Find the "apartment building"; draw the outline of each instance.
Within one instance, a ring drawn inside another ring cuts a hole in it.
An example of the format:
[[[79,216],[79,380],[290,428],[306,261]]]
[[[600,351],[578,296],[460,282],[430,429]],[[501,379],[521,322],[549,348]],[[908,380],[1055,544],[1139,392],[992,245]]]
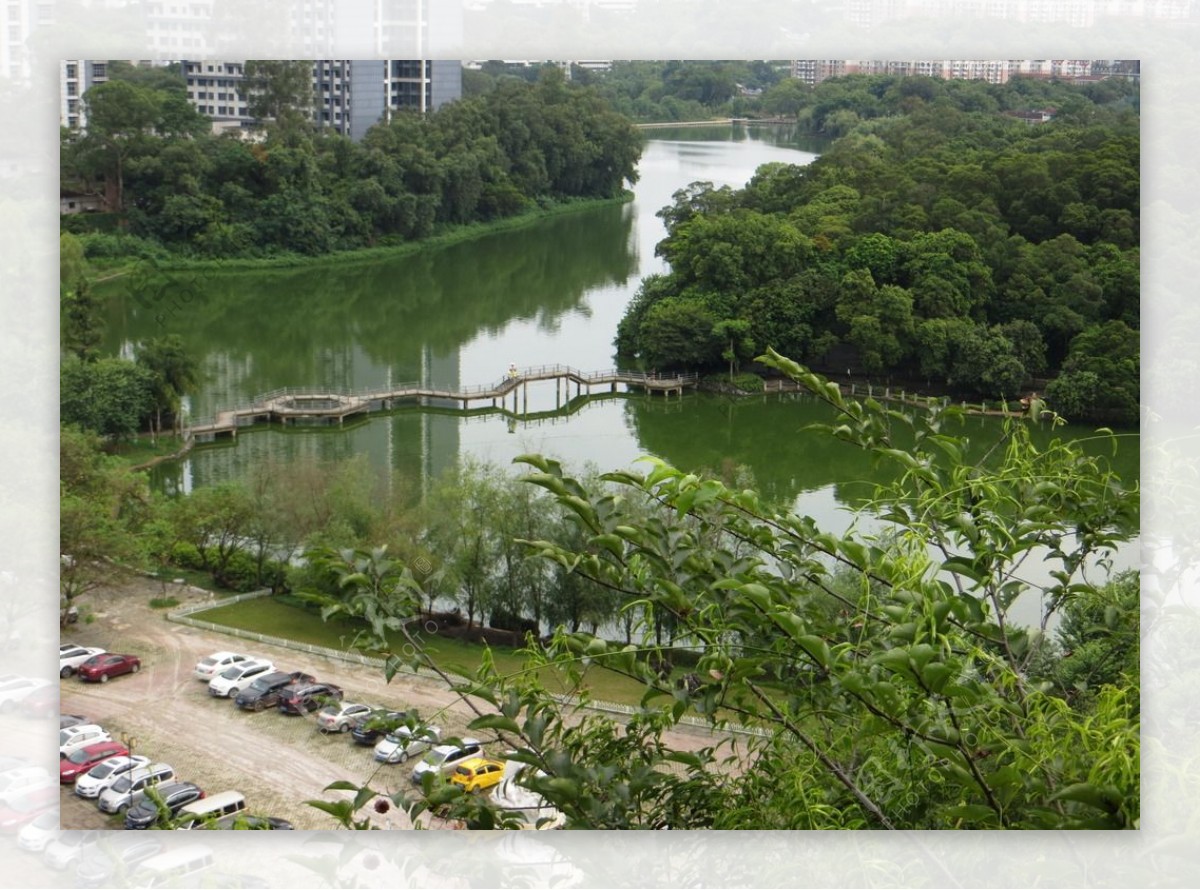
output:
[[[875,74],[897,76],[924,76],[945,79],[978,80],[1001,84],[1016,76],[1065,79],[1095,78],[1113,76],[1138,77],[1137,61],[1107,60],[994,60],[793,60],[790,65],[791,75],[813,86],[826,79],[847,74]]]
[[[423,112],[436,109],[462,96],[461,64],[453,60],[326,60],[313,61],[313,120],[357,141],[372,126],[394,111],[409,108]],[[254,124],[247,107],[244,88],[244,66],[242,62],[184,60],[182,64],[190,102],[199,110],[222,126]]]

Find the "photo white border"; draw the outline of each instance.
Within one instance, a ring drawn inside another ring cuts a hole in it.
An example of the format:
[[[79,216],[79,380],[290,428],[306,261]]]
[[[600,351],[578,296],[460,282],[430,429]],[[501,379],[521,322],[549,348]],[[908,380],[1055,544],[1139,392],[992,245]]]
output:
[[[1090,28],[951,16],[854,28],[820,12],[837,6],[802,0],[633,0],[634,12],[617,14],[594,3],[560,3],[537,7],[495,0],[484,10],[429,0],[437,27],[414,57],[461,58],[1121,58],[1142,60],[1143,180],[1143,537],[1144,541],[1143,828],[1137,833],[921,833],[887,834],[719,833],[480,835],[237,834],[212,841],[228,871],[257,875],[271,886],[497,886],[556,883],[566,886],[1195,886],[1200,880],[1200,774],[1194,730],[1200,718],[1192,689],[1197,598],[1191,564],[1199,530],[1193,393],[1200,326],[1194,295],[1200,226],[1197,219],[1197,46],[1200,42],[1200,0],[1177,0],[1193,9],[1185,22],[1102,17],[1107,1],[1049,0],[1039,8],[1074,9],[1100,16]],[[57,300],[55,294],[58,73],[59,58],[146,58],[152,49],[144,35],[110,25],[137,17],[150,2],[130,0],[116,13],[99,0],[58,0],[54,26],[35,28],[28,40],[29,78],[0,79],[0,216],[3,320],[0,330],[0,597],[0,630],[6,634],[0,671],[18,669],[56,677],[49,655],[56,632]],[[238,7],[234,22],[204,28],[213,58],[365,57],[375,54],[369,36],[346,34],[323,54],[279,26],[289,11],[317,3],[200,0],[220,10]],[[49,761],[49,735],[12,720],[0,724],[9,751]],[[60,886],[62,878],[43,872],[33,858],[17,852],[0,874],[1,886]],[[315,855],[315,869],[294,860]],[[326,0],[346,7],[364,0]]]

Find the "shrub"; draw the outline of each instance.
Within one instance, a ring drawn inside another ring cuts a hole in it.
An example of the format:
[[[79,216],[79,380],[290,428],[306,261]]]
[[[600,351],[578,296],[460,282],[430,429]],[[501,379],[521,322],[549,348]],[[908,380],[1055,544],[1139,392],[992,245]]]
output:
[[[171,564],[184,568],[196,570],[203,570],[207,568],[208,564],[203,553],[193,544],[186,542],[179,542],[171,547],[169,558]]]
[[[218,573],[214,571],[214,580],[221,586],[237,592],[248,592],[256,589],[260,586],[258,566],[254,558],[249,554],[243,551],[236,551],[230,557],[223,570]]]

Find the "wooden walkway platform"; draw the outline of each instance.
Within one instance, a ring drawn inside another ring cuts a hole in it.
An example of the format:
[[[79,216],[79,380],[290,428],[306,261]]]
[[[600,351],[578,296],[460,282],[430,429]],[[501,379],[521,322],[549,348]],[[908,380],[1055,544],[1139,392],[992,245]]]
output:
[[[698,374],[665,374],[615,369],[605,371],[583,372],[568,366],[556,364],[518,370],[507,375],[498,382],[456,390],[443,390],[406,382],[389,388],[340,393],[326,388],[286,388],[259,395],[249,402],[218,412],[215,416],[188,426],[183,432],[201,442],[223,436],[236,436],[239,427],[274,422],[284,424],[315,420],[341,424],[347,419],[377,411],[385,411],[407,402],[426,404],[432,401],[458,402],[464,410],[481,401],[519,416],[528,414],[528,383],[555,380],[556,403],[561,404],[583,395],[591,395],[594,387],[605,387],[616,393],[618,385],[666,395],[682,395],[683,390],[697,385]]]

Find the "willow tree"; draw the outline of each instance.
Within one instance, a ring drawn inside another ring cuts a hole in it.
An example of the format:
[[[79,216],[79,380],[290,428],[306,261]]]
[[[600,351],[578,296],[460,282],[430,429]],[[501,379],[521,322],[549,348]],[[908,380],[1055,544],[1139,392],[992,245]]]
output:
[[[587,712],[546,692],[534,670],[502,677],[485,664],[473,681],[455,688],[478,713],[470,729],[494,734],[510,758],[530,765],[518,780],[562,813],[569,828],[1137,828],[1139,820],[1139,725],[1134,658],[1082,704],[1055,685],[1046,639],[1054,618],[1081,598],[1091,601],[1116,547],[1136,532],[1137,499],[1103,460],[1070,441],[1036,447],[1024,420],[1009,422],[1003,442],[982,453],[954,429],[955,409],[895,410],[846,398],[836,386],[773,352],[759,359],[800,382],[835,415],[828,432],[898,467],[848,532],[832,535],[809,517],[770,507],[754,490],[738,490],[655,461],[649,473],[607,473],[617,491],[586,486],[544,456],[518,458],[533,469],[527,481],[550,492],[587,529],[583,546],[548,540],[526,542],[530,550],[610,591],[640,614],[648,632],[656,616],[669,615],[675,636],[661,646],[613,643],[590,634],[560,632],[549,647],[529,643],[530,668],[553,664],[568,674],[605,668],[635,677],[645,685],[641,706],[627,719]],[[419,791],[392,795],[415,816],[434,806],[482,828],[512,821],[489,802],[428,781]],[[713,744],[698,751],[671,732],[687,715],[699,717],[713,729]],[[656,668],[683,644],[699,655],[685,677],[666,677]],[[1015,603],[1032,596],[1042,607],[1032,626],[1014,620]],[[1136,609],[1113,613],[1113,621],[1136,624]],[[354,801],[362,807],[377,794],[367,786]],[[1029,580],[1038,565],[1046,581]]]

